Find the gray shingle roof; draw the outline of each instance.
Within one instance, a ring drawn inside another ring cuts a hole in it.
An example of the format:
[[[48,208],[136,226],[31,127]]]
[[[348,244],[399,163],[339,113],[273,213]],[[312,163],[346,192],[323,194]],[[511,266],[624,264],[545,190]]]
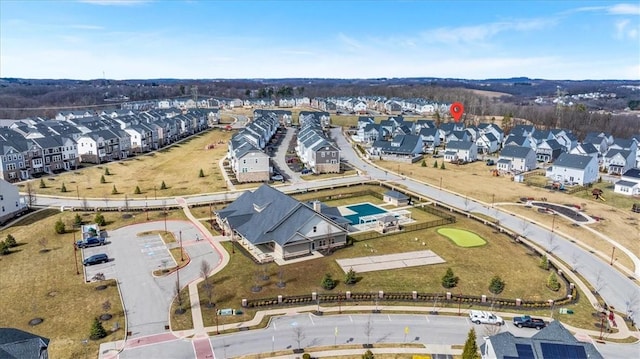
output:
[[[464,141],[460,140],[462,141],[452,141],[448,142],[447,146],[447,150],[470,150],[474,143],[469,141]]]
[[[628,170],[622,175],[628,177],[636,178],[640,179],[640,169],[634,168]]]
[[[566,153],[562,153],[556,160],[554,163],[554,167],[564,167],[578,169],[585,169],[589,163],[594,159],[590,156],[579,155]]]
[[[627,187],[633,187],[639,184],[636,182],[622,180],[618,180],[620,181],[615,182],[615,185]]]
[[[394,190],[390,190],[383,194],[386,196],[400,200],[406,200],[410,198],[404,194]]]
[[[217,212],[219,217],[227,220],[232,228],[253,244],[259,244],[275,242],[282,246],[292,241],[301,239],[298,230],[314,216],[321,216],[311,208],[283,193],[267,185],[264,184],[253,192],[249,191],[245,192],[227,207]],[[325,220],[330,223],[330,219]]]
[[[533,151],[531,148],[527,147],[511,145],[507,146],[505,146],[500,153],[501,158],[502,157],[517,158],[522,158],[522,159],[526,158],[528,154],[532,151]]]
[[[41,352],[46,351],[50,340],[46,338],[17,329],[13,328],[0,328],[0,358],[12,359],[33,358],[41,358]]]

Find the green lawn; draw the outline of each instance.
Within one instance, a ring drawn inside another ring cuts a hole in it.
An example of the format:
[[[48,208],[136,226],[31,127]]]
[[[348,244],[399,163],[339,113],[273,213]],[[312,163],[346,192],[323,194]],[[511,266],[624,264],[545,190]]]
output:
[[[452,268],[456,276],[460,276],[460,283],[453,291],[473,295],[489,294],[488,285],[491,278],[498,273],[505,281],[506,287],[500,298],[521,298],[525,300],[545,300],[562,295],[547,289],[546,282],[549,272],[538,267],[539,257],[505,236],[493,233],[492,229],[463,217],[458,217],[458,221],[449,227],[471,231],[485,238],[490,238],[484,246],[471,248],[461,248],[437,233],[437,228],[397,234],[355,243],[353,246],[338,250],[330,256],[308,261],[290,264],[280,267],[275,264],[257,265],[243,252],[235,250],[227,267],[213,277],[214,287],[213,301],[221,308],[240,308],[241,299],[271,298],[280,294],[286,296],[310,293],[316,291],[323,293],[320,284],[325,273],[331,273],[339,284],[332,292],[337,292],[349,290],[355,292],[372,292],[380,290],[387,292],[404,292],[414,290],[431,293],[443,293],[447,291],[441,285],[441,278],[448,267]],[[345,286],[344,274],[337,264],[336,259],[359,257],[370,255],[372,250],[378,255],[421,250],[430,249],[444,259],[446,263],[434,265],[404,268],[377,272],[359,273],[360,281],[354,286]],[[247,320],[253,317],[255,310],[249,310],[234,318],[218,317],[220,323]],[[203,307],[204,323],[208,326],[215,325],[213,311]],[[277,288],[281,268],[286,288]],[[251,289],[256,284],[263,288],[259,293],[252,293]],[[206,303],[203,287],[199,286],[202,304]],[[231,253],[230,243],[225,243],[225,247]],[[267,281],[261,278],[265,272],[268,276]]]
[[[474,233],[466,230],[457,229],[453,228],[441,228],[436,231],[443,236],[448,238],[458,246],[467,248],[470,247],[476,247],[485,245],[486,241],[481,237]]]

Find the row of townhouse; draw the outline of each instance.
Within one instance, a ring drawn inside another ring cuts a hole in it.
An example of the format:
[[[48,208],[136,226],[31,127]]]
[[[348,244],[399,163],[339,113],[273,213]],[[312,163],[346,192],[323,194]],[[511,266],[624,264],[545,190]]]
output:
[[[281,122],[281,118],[276,112],[264,110],[256,110],[254,113],[254,118],[245,128],[234,135],[228,144],[228,152],[227,157],[229,160],[231,168],[238,182],[242,183],[249,182],[264,182],[269,180],[272,172],[272,168],[269,155],[265,151],[269,142],[280,126]]]
[[[325,124],[329,122],[329,113],[325,112],[314,112],[302,111],[299,116],[299,122],[300,126],[297,135],[297,141],[295,149],[303,164],[315,174],[328,173],[340,173],[340,148],[325,135]]]
[[[123,113],[113,117],[107,115],[85,116],[89,111],[78,111],[72,116],[67,113],[60,113],[55,119],[47,120],[36,117],[14,122],[8,127],[0,127],[0,178],[13,182],[29,179],[41,175],[76,169],[80,162],[101,163],[126,158],[134,154],[159,149],[180,139],[202,131],[209,127],[207,113],[201,110],[194,110],[184,113],[178,110],[157,110],[135,114]]]

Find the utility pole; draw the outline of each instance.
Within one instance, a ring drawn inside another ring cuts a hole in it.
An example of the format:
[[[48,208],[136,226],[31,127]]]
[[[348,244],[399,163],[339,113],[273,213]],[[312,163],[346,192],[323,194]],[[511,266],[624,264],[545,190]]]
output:
[[[73,235],[73,242],[74,254],[76,273],[78,275],[80,274],[78,265],[77,252],[78,249],[76,245],[76,237],[75,230],[74,228]]]
[[[615,246],[612,247],[612,252],[611,256],[610,265],[613,265],[614,261]]]

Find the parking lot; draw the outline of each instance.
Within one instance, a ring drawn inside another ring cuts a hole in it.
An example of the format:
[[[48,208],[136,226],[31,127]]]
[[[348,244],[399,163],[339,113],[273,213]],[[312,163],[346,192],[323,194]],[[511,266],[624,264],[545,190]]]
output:
[[[136,237],[137,244],[141,252],[147,260],[146,263],[149,273],[159,269],[163,269],[173,267],[177,265],[170,253],[165,243],[164,243],[159,235],[148,235],[144,236]]]
[[[88,266],[84,266],[85,281],[89,282],[97,280],[96,274],[101,273],[104,275],[104,279],[112,279],[116,278],[115,259],[112,254],[110,242],[107,240],[104,245],[100,246],[92,247],[81,249],[77,249],[79,258],[81,262],[85,259],[95,254],[104,253],[109,257],[109,262],[92,265]]]

